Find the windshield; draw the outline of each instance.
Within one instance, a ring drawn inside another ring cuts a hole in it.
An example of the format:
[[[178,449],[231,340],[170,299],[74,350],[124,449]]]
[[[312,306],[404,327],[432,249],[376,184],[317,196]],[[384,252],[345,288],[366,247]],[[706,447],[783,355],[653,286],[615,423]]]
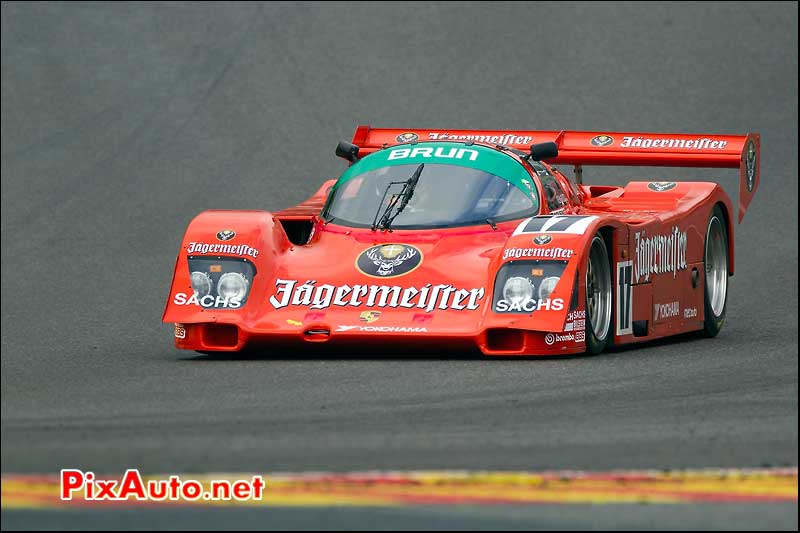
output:
[[[340,224],[358,227],[371,227],[389,205],[393,196],[401,191],[402,185],[389,186],[393,182],[407,182],[421,166],[417,161],[425,163],[411,197],[407,204],[391,223],[393,229],[410,229],[472,225],[509,220],[531,216],[538,213],[538,196],[533,186],[531,176],[524,177],[514,168],[514,182],[483,169],[446,162],[437,162],[436,158],[416,159],[412,162],[391,160],[390,154],[389,166],[381,166],[359,173],[345,173],[332,191],[324,216],[326,220]],[[491,156],[500,156],[522,169],[517,162],[505,155],[495,153]]]

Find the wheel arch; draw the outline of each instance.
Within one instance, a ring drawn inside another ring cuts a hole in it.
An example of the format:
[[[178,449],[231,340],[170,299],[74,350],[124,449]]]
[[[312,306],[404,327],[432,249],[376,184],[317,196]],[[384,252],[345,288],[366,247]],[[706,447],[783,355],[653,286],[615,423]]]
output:
[[[613,266],[615,254],[614,253],[614,233],[617,228],[609,225],[604,225],[599,227],[597,232],[601,235],[605,242],[608,255],[610,261],[612,266]]]
[[[586,307],[586,349],[588,353],[596,354],[600,353],[608,347],[614,345],[615,335],[615,305],[614,286],[616,282],[616,276],[615,261],[617,256],[615,252],[617,245],[615,231],[624,231],[610,220],[601,220],[594,228],[586,242],[587,244],[582,265],[587,265],[593,245],[597,236],[602,239],[606,255],[608,278],[608,323],[605,337],[601,340],[595,336],[588,303],[588,288],[587,283],[588,271],[583,267],[580,282],[580,296]]]
[[[726,203],[719,201],[712,206],[712,213],[714,208],[715,207],[719,207],[724,219],[724,221],[728,239],[728,275],[733,277],[734,271],[734,231],[732,219],[729,211],[729,207]]]

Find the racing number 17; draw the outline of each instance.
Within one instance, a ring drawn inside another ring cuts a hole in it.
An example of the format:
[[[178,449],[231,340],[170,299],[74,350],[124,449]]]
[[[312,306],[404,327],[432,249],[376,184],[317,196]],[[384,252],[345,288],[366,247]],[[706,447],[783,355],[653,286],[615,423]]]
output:
[[[616,330],[617,335],[625,335],[632,334],[632,278],[633,266],[632,261],[623,262],[617,263],[617,291],[616,306],[617,326]]]

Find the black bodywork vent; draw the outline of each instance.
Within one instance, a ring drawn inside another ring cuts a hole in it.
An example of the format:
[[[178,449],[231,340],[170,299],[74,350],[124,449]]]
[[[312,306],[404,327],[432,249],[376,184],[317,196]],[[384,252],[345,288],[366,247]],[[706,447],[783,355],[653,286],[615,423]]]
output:
[[[306,245],[309,241],[311,237],[313,229],[313,219],[278,219],[282,226],[290,242],[296,245]]]

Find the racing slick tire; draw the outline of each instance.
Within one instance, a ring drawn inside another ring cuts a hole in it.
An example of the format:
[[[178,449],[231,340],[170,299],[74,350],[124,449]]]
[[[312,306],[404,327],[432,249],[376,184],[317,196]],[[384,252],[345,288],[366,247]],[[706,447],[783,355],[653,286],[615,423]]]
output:
[[[709,337],[715,337],[722,328],[725,321],[727,307],[728,261],[728,236],[725,216],[720,206],[716,205],[710,214],[705,234],[704,251],[704,325],[703,334]]]
[[[585,339],[587,353],[598,354],[611,342],[611,320],[613,305],[613,297],[611,267],[607,245],[601,234],[597,233],[594,237],[589,249],[586,268],[586,326]]]

